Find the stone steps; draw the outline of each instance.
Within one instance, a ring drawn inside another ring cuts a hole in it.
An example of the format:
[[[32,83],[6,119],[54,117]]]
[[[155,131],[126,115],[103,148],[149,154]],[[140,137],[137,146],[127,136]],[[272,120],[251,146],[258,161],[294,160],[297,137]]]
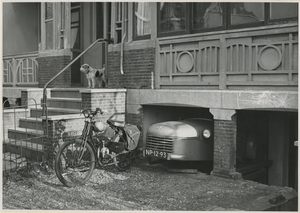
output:
[[[48,106],[52,108],[58,108],[75,109],[81,109],[81,105],[82,103],[81,98],[49,98],[47,99],[48,103]]]
[[[72,98],[79,99],[77,98],[81,99],[81,95],[78,88],[77,89],[75,88],[54,88],[52,89],[51,90],[51,98]]]
[[[58,108],[49,107],[47,108],[48,110],[48,116],[55,115],[72,114],[76,114],[80,113],[80,109],[74,109]],[[43,109],[41,108],[31,108],[31,113],[30,111],[31,117],[35,117],[40,118],[43,114]]]
[[[8,129],[8,139],[3,142],[3,151],[7,153],[4,157],[10,156],[14,160],[12,161],[6,159],[4,163],[3,169],[7,170],[13,168],[21,166],[13,162],[17,159],[22,159],[22,163],[27,159],[38,161],[42,161],[44,153],[44,138],[46,137],[43,129],[41,116],[43,115],[43,110],[40,106],[36,108],[30,108],[30,117],[24,118],[19,118],[19,126],[13,129]],[[47,98],[48,106],[48,116],[61,117],[61,118],[68,117],[72,118],[73,113],[77,118],[80,113],[81,107],[81,94],[79,93],[79,89],[69,88],[63,88],[57,89],[55,88],[50,91],[51,97]],[[15,164],[15,166],[11,165]]]
[[[22,128],[35,129],[39,130],[43,130],[42,123],[42,119],[40,118],[34,118],[31,117],[27,118],[20,118],[19,121],[19,126]]]
[[[44,133],[43,131],[36,129],[32,129],[17,127],[17,128],[8,130],[8,138],[11,139],[15,140],[26,141],[34,143],[42,144],[43,143]]]

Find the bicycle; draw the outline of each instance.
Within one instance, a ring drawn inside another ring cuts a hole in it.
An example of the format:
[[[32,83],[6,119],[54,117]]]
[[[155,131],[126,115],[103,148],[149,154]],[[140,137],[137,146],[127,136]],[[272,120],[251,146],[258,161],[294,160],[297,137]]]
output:
[[[114,116],[123,114],[125,113],[116,113],[109,117],[106,122],[96,121],[95,116],[99,113],[102,115],[107,112],[98,108],[94,111],[84,110],[82,112],[85,118],[85,124],[81,136],[73,138],[68,138],[59,149],[55,158],[55,172],[58,178],[65,186],[70,187],[80,185],[84,185],[90,178],[95,168],[97,163],[102,167],[113,165],[120,171],[125,171],[131,168],[131,152],[137,148],[138,142],[141,132],[137,126],[118,121],[112,119]],[[106,135],[110,133],[109,137]]]

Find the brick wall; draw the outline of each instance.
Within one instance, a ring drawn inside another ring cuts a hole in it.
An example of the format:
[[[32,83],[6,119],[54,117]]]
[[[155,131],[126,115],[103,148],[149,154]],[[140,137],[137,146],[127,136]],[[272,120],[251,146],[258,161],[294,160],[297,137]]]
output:
[[[37,59],[39,65],[39,69],[38,76],[39,87],[44,87],[45,84],[59,72],[69,63],[70,63],[70,56],[50,56],[48,57],[41,57]],[[49,88],[54,87],[61,87],[65,88],[66,87],[70,87],[71,83],[71,68],[68,68],[64,73],[52,82],[49,86]]]
[[[102,90],[101,89],[97,90],[93,89],[95,90],[90,90],[82,91],[82,109],[86,109],[95,110],[96,108],[100,108],[104,110],[106,110],[110,113],[121,112],[125,112],[125,105],[126,91],[114,91],[108,92],[107,88]]]
[[[73,119],[67,118],[66,117],[66,116],[59,117],[55,116],[57,120],[52,119],[48,120],[48,125],[47,127],[46,122],[46,121],[47,120],[43,119],[43,130],[46,134],[47,130],[46,128],[48,127],[48,134],[48,138],[44,138],[44,148],[43,146],[45,157],[49,163],[49,165],[53,166],[54,165],[55,153],[62,144],[68,138],[75,136],[81,135],[83,127],[84,127],[84,117],[72,118]],[[60,119],[64,119],[66,121],[60,121]]]
[[[138,89],[147,89],[151,88],[151,73],[155,71],[155,48],[146,48],[144,49],[136,49],[132,50],[124,51],[124,60],[123,67],[124,75],[121,75],[120,70],[120,52],[108,52],[108,88],[115,88]]]
[[[142,113],[138,114],[128,113],[125,115],[127,116],[126,119],[126,123],[128,123],[136,125],[142,125],[142,121],[143,117]]]
[[[143,121],[143,115],[142,110],[139,114],[127,113],[126,116],[126,123],[132,124],[138,126],[142,127]],[[144,147],[143,140],[143,131],[141,131],[141,135],[139,139],[138,146],[138,148],[142,148]]]
[[[219,176],[231,178],[240,178],[240,174],[235,172],[236,154],[236,133],[237,127],[235,121],[223,120],[214,120],[214,157],[213,162],[214,160],[214,166],[212,174]]]

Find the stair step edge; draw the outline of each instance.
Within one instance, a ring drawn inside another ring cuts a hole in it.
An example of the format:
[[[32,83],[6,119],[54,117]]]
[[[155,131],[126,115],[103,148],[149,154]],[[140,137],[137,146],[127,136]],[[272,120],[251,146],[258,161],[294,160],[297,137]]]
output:
[[[74,114],[78,113],[76,114],[80,113],[80,110],[78,109],[70,109],[60,108],[52,107],[48,107],[47,110],[50,111],[48,110],[54,111],[71,112],[69,111],[74,112]],[[40,111],[44,109],[40,108],[32,108],[33,110],[37,110]],[[71,113],[67,113],[69,114]]]
[[[41,130],[38,130],[26,128],[18,127],[14,129],[8,129],[8,131],[10,131],[22,133],[26,132],[27,133],[31,133],[39,135],[43,135],[45,133]]]
[[[76,102],[80,102],[83,100],[80,98],[70,98],[56,97],[55,97],[48,98],[48,101],[63,101]]]
[[[39,151],[43,151],[43,144],[31,142],[30,141],[18,140],[17,141],[11,140],[9,142],[7,138],[6,141],[5,140],[4,145],[11,146],[20,146],[24,148],[26,148],[32,150]]]
[[[32,121],[36,122],[34,121],[38,122],[42,122],[42,119],[41,118],[29,117],[27,118],[20,118],[20,122],[22,120],[23,121],[27,121],[25,120],[32,122]]]

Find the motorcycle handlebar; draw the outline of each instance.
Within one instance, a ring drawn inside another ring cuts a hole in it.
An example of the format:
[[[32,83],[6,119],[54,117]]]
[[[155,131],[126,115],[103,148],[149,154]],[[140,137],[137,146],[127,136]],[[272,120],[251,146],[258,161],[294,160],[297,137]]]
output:
[[[105,113],[107,113],[107,111],[105,110],[99,109],[101,108],[96,108],[96,109],[95,111],[87,110],[82,110],[81,113],[87,118],[92,116],[93,118],[96,114],[100,113],[101,115]]]
[[[105,113],[109,113],[108,112],[107,110],[103,110],[100,108],[96,108],[96,110],[95,111],[87,110],[82,110],[81,113],[87,118],[92,116],[93,118],[96,114],[100,113],[101,115]],[[123,115],[126,113],[124,112],[117,112],[119,113],[115,113],[108,118],[107,120],[110,121],[114,116],[119,115]]]

